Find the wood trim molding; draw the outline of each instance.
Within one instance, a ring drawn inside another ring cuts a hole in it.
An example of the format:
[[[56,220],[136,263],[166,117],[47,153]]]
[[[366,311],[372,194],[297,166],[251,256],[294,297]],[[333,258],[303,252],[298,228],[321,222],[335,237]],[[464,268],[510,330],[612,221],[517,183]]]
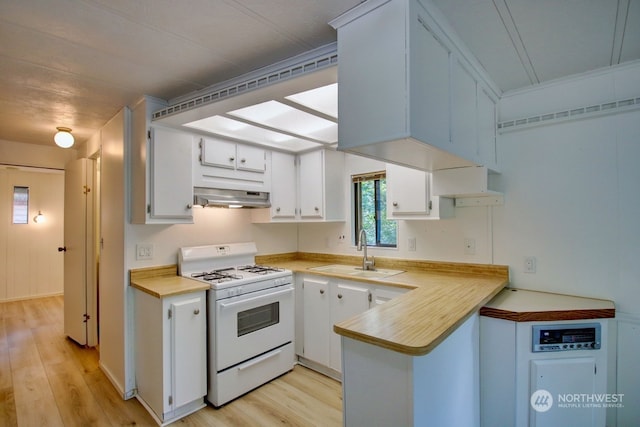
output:
[[[516,312],[488,307],[483,307],[479,310],[481,316],[489,317],[517,322],[544,321],[584,320],[606,318],[615,318],[615,309],[583,309],[555,311]]]

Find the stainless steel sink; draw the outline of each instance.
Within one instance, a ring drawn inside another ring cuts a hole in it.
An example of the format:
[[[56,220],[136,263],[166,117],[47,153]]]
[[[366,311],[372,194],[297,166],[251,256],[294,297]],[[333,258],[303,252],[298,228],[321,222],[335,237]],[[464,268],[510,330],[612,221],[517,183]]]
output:
[[[384,278],[405,272],[400,270],[385,269],[367,270],[363,270],[362,267],[353,266],[338,264],[330,265],[309,268],[310,271],[314,271],[359,277],[368,278]]]

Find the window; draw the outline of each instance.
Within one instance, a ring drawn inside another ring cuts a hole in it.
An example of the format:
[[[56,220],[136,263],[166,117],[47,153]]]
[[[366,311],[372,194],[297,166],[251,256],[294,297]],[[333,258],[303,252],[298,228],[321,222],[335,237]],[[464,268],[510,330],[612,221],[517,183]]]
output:
[[[13,224],[28,224],[29,195],[29,187],[14,186],[13,197]]]
[[[397,247],[397,226],[396,221],[387,219],[386,210],[386,172],[377,172],[352,176],[354,195],[354,241],[357,242],[359,230],[363,228],[367,235],[367,242],[368,246],[388,247]]]

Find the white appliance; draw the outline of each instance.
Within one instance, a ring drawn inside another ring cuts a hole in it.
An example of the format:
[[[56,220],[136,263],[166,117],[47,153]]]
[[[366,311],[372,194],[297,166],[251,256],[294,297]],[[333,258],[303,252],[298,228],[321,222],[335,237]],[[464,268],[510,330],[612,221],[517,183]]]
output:
[[[190,247],[184,247],[179,250],[179,271],[182,276],[209,283],[211,287],[207,294],[208,350],[208,387],[207,400],[215,406],[220,406],[292,369],[295,362],[294,345],[294,289],[291,270],[255,265],[256,244],[252,242]]]

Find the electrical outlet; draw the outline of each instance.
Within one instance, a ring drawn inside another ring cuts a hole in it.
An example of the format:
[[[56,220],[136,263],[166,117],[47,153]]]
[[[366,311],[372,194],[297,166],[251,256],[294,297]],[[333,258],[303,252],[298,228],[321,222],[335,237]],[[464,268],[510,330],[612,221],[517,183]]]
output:
[[[410,237],[412,238],[408,238],[408,251],[416,251],[416,238],[414,237]]]
[[[524,258],[524,270],[522,270],[526,273],[535,273],[536,271],[536,258],[533,256],[527,256],[525,257]]]
[[[149,260],[153,259],[153,244],[141,243],[136,245],[136,260]]]
[[[475,239],[471,238],[465,238],[464,241],[464,253],[468,255],[474,255],[476,252],[476,244]]]

